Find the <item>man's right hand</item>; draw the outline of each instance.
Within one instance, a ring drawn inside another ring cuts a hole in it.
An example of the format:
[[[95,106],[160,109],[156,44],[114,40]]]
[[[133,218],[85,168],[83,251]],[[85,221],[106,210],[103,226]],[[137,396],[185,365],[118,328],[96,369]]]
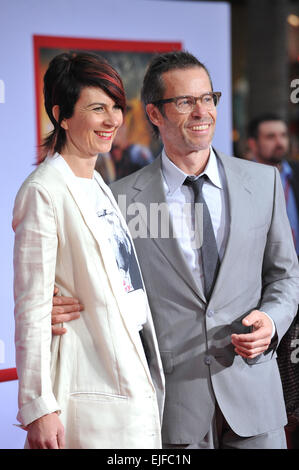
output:
[[[52,335],[62,335],[66,333],[67,329],[62,327],[58,326],[58,324],[71,321],[76,319],[80,317],[80,312],[85,308],[80,303],[78,299],[69,297],[59,296],[57,286],[54,290],[52,316],[51,322],[52,324]]]

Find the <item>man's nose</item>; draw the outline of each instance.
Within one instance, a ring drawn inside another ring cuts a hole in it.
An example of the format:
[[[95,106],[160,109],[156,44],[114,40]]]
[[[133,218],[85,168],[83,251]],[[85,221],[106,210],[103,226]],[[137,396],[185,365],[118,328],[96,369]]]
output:
[[[287,148],[288,146],[288,142],[286,138],[284,137],[277,137],[276,140],[276,146],[283,147],[283,148]]]
[[[194,109],[193,107],[192,113],[193,115],[202,116],[207,114],[207,110],[205,106],[202,104],[201,100],[198,99],[195,104]]]

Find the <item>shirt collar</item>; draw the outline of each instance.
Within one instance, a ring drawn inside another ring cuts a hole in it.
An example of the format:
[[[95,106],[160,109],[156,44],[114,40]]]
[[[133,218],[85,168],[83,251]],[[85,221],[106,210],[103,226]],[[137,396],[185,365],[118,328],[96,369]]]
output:
[[[190,176],[177,167],[167,156],[164,147],[162,153],[162,173],[169,190],[169,194],[173,194],[184,182],[187,176]],[[220,177],[218,165],[216,156],[211,146],[210,149],[210,153],[208,161],[206,166],[203,172],[199,176],[206,174],[211,182],[216,186],[221,189],[223,188]]]

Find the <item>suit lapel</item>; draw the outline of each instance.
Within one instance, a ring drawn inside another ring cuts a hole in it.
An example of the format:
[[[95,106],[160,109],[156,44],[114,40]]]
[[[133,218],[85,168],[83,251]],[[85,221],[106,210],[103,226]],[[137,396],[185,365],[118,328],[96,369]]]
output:
[[[99,230],[97,217],[94,211],[90,206],[90,203],[84,192],[80,189],[72,172],[67,170],[63,172],[63,179],[67,186],[75,202],[78,207],[85,222],[97,243],[109,281],[121,315],[129,335],[133,343],[142,362],[149,380],[152,384],[150,373],[139,336],[136,328],[127,312],[124,308],[125,297],[130,294],[121,295],[123,287],[114,254],[106,235]],[[109,198],[113,206],[122,220],[124,220],[112,194],[109,188],[107,188],[99,176],[95,175],[97,181],[100,185],[104,192]],[[52,167],[54,171],[61,171]]]
[[[165,238],[161,237],[158,230],[159,237],[151,237],[153,241],[166,259],[177,273],[188,286],[205,302],[205,296],[201,289],[197,284],[192,274],[186,261],[177,239],[173,235],[173,227],[166,200],[163,185],[163,179],[161,167],[161,157],[158,157],[153,164],[145,168],[135,182],[133,187],[138,191],[132,201],[144,205],[145,211],[140,210],[140,215],[147,228],[147,236],[151,236],[151,230],[153,232],[153,220],[150,220],[151,208],[154,204],[159,205],[163,204],[164,215],[167,214],[164,220],[164,228],[168,228],[170,236]],[[169,227],[165,227],[168,223],[169,219]]]
[[[120,281],[119,274],[115,258],[108,239],[107,239],[106,235],[99,230],[97,217],[92,207],[90,207],[90,203],[84,192],[78,186],[76,180],[70,175],[64,175],[64,179],[73,198],[78,207],[85,222],[97,242],[102,259],[113,290],[116,297],[117,298],[119,294],[119,290],[121,286]]]
[[[132,324],[131,319],[129,315],[124,315],[120,304],[120,311],[129,333],[139,355],[142,361],[147,374],[150,381],[152,381],[151,375],[145,355],[143,346],[140,340],[139,333],[136,328],[136,325]],[[104,192],[107,196],[122,222],[124,227],[128,226],[119,207],[109,187],[105,184],[100,176],[95,172],[95,177],[98,183],[101,187]],[[130,234],[129,231],[127,231],[132,243],[138,266],[141,272],[136,251],[134,245],[134,243]],[[115,293],[115,297],[118,299],[119,292],[119,288]],[[147,299],[145,291],[145,286],[144,289],[144,298]],[[151,335],[153,330],[149,327]],[[156,354],[159,355],[157,348],[156,349]],[[131,294],[125,294],[126,297]],[[149,309],[148,304],[146,308]],[[149,311],[148,316],[151,315]],[[143,327],[145,328],[147,324]]]
[[[239,230],[248,218],[248,213],[252,204],[252,198],[250,186],[250,176],[245,170],[241,170],[234,165],[234,157],[230,157],[215,151],[223,165],[225,174],[228,199],[228,216],[229,232],[226,247],[210,302],[211,303],[216,300],[220,302],[225,301],[226,295],[226,286],[230,279],[229,273],[234,263],[235,258],[238,254],[235,249],[238,244]],[[161,204],[165,203],[167,207],[163,184],[163,178],[161,168],[161,157],[158,157],[154,163],[144,169],[136,180],[133,186],[137,191],[133,201],[143,204],[147,211],[139,212],[145,224],[148,224],[151,203]],[[191,271],[190,271],[178,242],[175,238],[159,238],[152,238],[152,240],[185,283],[206,303],[204,294],[196,283]],[[170,219],[171,230],[172,232],[172,225]]]
[[[246,226],[246,222],[252,203],[251,189],[248,183],[251,177],[244,171],[237,170],[234,165],[233,157],[229,157],[219,152],[214,151],[220,159],[223,165],[225,173],[228,198],[228,203],[229,213],[227,217],[227,222],[229,225],[229,230],[227,242],[224,254],[211,298],[211,302],[217,298],[217,302],[224,302],[226,297],[226,285],[230,278],[229,274],[234,264],[236,256],[241,256],[236,251],[236,246],[238,246],[238,240],[240,227]]]

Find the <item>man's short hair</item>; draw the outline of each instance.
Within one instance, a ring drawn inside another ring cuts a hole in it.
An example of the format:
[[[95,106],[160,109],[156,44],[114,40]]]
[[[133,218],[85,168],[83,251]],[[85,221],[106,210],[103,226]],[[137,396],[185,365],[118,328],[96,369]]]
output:
[[[278,115],[274,113],[268,113],[259,116],[253,119],[249,122],[248,129],[248,137],[251,138],[257,139],[258,137],[260,123],[261,125],[263,122],[274,121],[281,121],[285,123],[286,123],[285,120]]]
[[[148,104],[161,100],[163,98],[165,90],[165,86],[161,75],[172,70],[179,70],[197,67],[204,69],[208,76],[211,84],[211,89],[213,90],[212,81],[209,72],[204,64],[197,59],[194,55],[186,51],[173,51],[155,55],[149,64],[144,77],[141,93],[141,97],[144,107]],[[156,137],[159,137],[159,131],[157,127],[150,122],[151,126]],[[163,114],[163,105],[157,105],[161,113]]]

